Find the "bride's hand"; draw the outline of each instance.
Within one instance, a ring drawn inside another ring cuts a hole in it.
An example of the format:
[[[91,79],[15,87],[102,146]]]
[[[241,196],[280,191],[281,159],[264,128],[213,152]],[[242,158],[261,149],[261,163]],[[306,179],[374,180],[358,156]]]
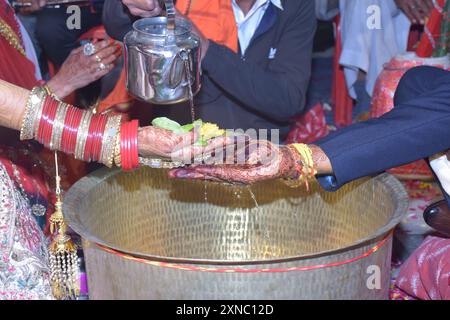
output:
[[[289,148],[275,145],[267,141],[252,141],[242,150],[238,152],[246,152],[244,163],[238,164],[234,164],[239,156],[233,158],[232,164],[228,163],[219,166],[215,165],[201,165],[178,169],[171,170],[169,174],[172,178],[209,180],[216,181],[249,184],[255,183],[260,181],[281,178],[290,178],[298,175],[295,160]]]
[[[184,134],[178,134],[168,130],[152,126],[147,126],[149,127],[140,128],[138,136],[138,142],[139,154],[144,157],[155,157],[169,158],[175,161],[181,160],[186,163],[199,156],[208,154],[212,152],[226,148],[226,146],[234,143],[233,137],[223,136],[209,140],[207,146],[202,146],[195,143],[198,139],[197,129]]]

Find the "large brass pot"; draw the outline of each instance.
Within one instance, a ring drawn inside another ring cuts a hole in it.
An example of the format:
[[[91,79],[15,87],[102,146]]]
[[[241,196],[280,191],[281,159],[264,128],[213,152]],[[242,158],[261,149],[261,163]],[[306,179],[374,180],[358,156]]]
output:
[[[70,189],[65,198],[65,216],[71,227],[82,236],[87,270],[90,299],[387,299],[390,280],[390,265],[393,228],[399,223],[407,208],[408,198],[400,183],[393,176],[383,175],[371,180],[363,180],[349,184],[336,193],[327,193],[314,183],[309,194],[303,189],[291,189],[279,181],[265,182],[252,187],[254,198],[246,187],[237,187],[194,181],[169,180],[164,170],[141,169],[133,173],[123,173],[112,170],[101,170],[81,180]]]

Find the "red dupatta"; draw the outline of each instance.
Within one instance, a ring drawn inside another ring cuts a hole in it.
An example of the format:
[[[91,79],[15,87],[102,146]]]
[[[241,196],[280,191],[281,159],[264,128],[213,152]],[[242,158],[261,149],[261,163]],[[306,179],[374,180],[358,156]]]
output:
[[[24,47],[19,25],[16,19],[14,11],[10,5],[4,0],[0,0],[0,23],[3,23],[9,26],[9,29],[2,28],[0,35],[0,79],[4,80],[27,89],[31,89],[36,85],[37,81],[35,74],[36,68],[32,62],[22,53],[8,41],[7,37],[13,37],[19,40],[21,48]]]

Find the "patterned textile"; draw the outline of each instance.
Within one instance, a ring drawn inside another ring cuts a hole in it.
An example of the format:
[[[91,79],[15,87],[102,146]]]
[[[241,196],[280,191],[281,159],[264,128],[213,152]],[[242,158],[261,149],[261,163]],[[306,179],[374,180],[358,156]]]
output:
[[[11,300],[52,299],[51,288],[49,282],[49,271],[47,263],[47,242],[42,232],[32,214],[30,204],[23,194],[20,193],[14,182],[9,176],[3,163],[0,161],[0,299]]]
[[[413,296],[411,292],[397,285],[397,281],[400,272],[407,264],[410,258],[415,255],[416,250],[422,245],[428,236],[436,234],[434,230],[425,223],[423,216],[424,210],[438,198],[443,197],[437,185],[433,183],[426,183],[419,181],[408,180],[410,181],[402,181],[409,195],[410,200],[408,213],[399,225],[395,232],[395,237],[394,254],[392,264],[392,278],[390,292],[390,300],[414,300],[421,299],[421,297]],[[420,273],[419,268],[415,272]]]
[[[330,131],[327,125],[324,112],[322,105],[318,103],[311,109],[306,113],[297,117],[294,121],[292,128],[285,143],[312,143],[328,135]]]
[[[450,239],[439,238],[435,237],[428,237],[421,246],[406,262],[402,267],[396,283],[398,287],[410,295],[423,300],[450,300]]]

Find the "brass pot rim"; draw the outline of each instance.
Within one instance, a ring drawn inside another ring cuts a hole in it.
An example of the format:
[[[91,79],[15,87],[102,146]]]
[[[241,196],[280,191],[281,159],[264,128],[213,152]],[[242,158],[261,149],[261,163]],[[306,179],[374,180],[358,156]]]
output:
[[[84,239],[95,244],[101,249],[103,247],[112,249],[114,251],[149,261],[163,262],[167,263],[220,266],[263,265],[285,263],[310,259],[315,259],[350,251],[382,241],[401,222],[407,211],[409,200],[408,195],[400,181],[388,173],[384,173],[372,179],[379,181],[386,188],[390,189],[389,193],[393,196],[396,207],[389,222],[369,236],[361,239],[349,245],[336,249],[326,250],[309,254],[290,256],[279,258],[248,260],[240,260],[236,261],[228,260],[202,259],[169,257],[147,254],[136,251],[126,250],[115,245],[112,245],[101,239],[87,232],[85,227],[76,220],[76,212],[67,210],[70,208],[78,208],[75,204],[79,203],[90,191],[93,185],[100,183],[121,172],[119,169],[114,169],[102,168],[86,176],[75,183],[65,196],[63,207],[64,216],[66,221],[73,231],[80,235]]]

